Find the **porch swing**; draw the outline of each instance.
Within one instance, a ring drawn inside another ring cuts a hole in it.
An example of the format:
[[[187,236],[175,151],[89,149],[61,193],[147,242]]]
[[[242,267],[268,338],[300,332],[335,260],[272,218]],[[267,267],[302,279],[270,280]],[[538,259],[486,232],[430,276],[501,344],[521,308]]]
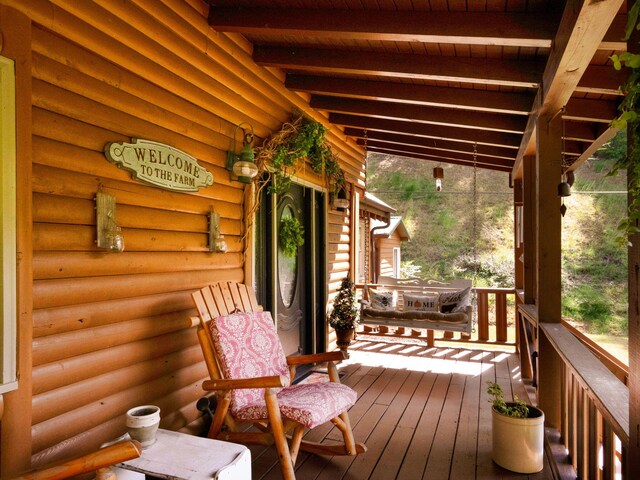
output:
[[[473,203],[472,256],[474,264],[473,279],[459,279],[448,282],[433,280],[424,280],[417,278],[401,279],[392,277],[378,276],[376,287],[367,284],[368,274],[368,255],[365,255],[365,281],[361,303],[361,323],[371,326],[398,327],[427,330],[430,345],[433,341],[433,331],[457,332],[468,338],[475,329],[477,318],[474,307],[477,303],[476,290],[478,266],[477,257],[477,216],[478,212],[477,185],[477,147],[474,143],[473,158]]]

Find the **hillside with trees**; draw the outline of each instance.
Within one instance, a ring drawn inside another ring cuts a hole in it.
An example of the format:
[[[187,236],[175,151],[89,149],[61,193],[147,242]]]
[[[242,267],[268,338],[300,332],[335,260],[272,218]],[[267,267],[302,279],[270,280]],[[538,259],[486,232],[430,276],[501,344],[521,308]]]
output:
[[[433,169],[438,163],[371,153],[368,158],[367,189],[397,210],[413,238],[402,246],[403,269],[406,275],[417,275],[423,278],[448,279],[477,276],[479,286],[513,287],[513,251],[513,193],[506,173],[477,169],[475,175],[472,167],[443,164],[444,176],[442,191],[436,192]],[[564,200],[568,210],[563,219],[563,316],[579,325],[598,340],[609,341],[597,335],[620,336],[623,344],[627,331],[627,269],[626,249],[619,245],[617,227],[626,207],[625,171],[616,176],[607,176],[615,157],[624,153],[625,140],[622,136],[600,151],[576,172],[572,195]]]

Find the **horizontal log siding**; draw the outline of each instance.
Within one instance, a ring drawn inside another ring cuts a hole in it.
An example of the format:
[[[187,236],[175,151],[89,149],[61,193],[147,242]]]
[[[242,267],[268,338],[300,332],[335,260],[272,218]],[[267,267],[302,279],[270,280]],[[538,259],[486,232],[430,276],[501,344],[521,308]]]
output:
[[[250,121],[260,141],[281,126],[298,107],[329,126],[325,118],[310,110],[303,97],[283,89],[281,72],[256,66],[251,60],[251,47],[239,36],[213,33],[206,23],[207,2],[196,0],[184,1],[78,2],[74,0],[29,0],[14,6],[33,20],[33,268],[33,465],[85,452],[124,432],[124,411],[137,404],[154,403],[162,408],[162,427],[180,429],[199,419],[194,403],[202,394],[200,383],[207,376],[194,332],[188,328],[188,317],[194,313],[189,292],[214,281],[243,281],[244,192],[241,184],[230,180],[224,164],[236,124]],[[138,182],[106,160],[102,151],[106,142],[129,141],[133,137],[157,140],[188,152],[214,175],[214,185],[192,194],[169,192]],[[331,297],[349,271],[349,216],[330,209],[328,227],[328,280]],[[125,239],[125,253],[108,254],[95,247],[95,195],[98,190],[116,196],[118,221]],[[349,180],[363,184],[362,151],[333,126],[328,134]],[[221,216],[221,229],[229,246],[228,254],[209,254],[206,213],[213,207]],[[302,165],[297,175],[307,182],[323,185],[319,178]]]
[[[397,233],[395,231],[392,236],[388,238],[379,238],[380,258],[380,268],[379,275],[394,276],[393,263],[393,248],[401,248],[401,241]]]

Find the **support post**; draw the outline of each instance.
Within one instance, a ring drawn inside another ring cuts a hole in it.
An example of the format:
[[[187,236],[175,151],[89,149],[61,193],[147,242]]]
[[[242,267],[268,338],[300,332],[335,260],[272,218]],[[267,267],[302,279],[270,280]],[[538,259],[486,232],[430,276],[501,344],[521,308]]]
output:
[[[562,116],[558,111],[552,114],[540,116],[537,126],[537,157],[536,161],[537,205],[537,293],[536,300],[539,323],[559,323],[561,319],[561,228],[560,199],[557,193],[557,187],[561,179],[560,167],[562,144]],[[562,361],[550,342],[544,337],[543,332],[539,330],[539,354],[538,387],[539,405],[545,413],[545,421],[548,427],[560,428],[561,423],[561,411]]]
[[[537,237],[536,233],[537,213],[537,197],[536,156],[525,156],[523,163],[523,220],[524,264],[523,278],[524,298],[524,303],[529,304],[535,304],[537,285]]]

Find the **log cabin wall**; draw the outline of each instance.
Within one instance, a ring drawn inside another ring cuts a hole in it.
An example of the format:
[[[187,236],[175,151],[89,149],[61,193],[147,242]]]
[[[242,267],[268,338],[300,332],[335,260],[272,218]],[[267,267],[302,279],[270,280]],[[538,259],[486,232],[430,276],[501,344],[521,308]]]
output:
[[[244,236],[244,185],[230,180],[224,165],[236,123],[250,122],[260,140],[279,128],[297,108],[321,120],[306,104],[306,99],[284,89],[279,71],[259,67],[252,61],[250,47],[241,37],[213,32],[207,25],[208,4],[199,0],[133,0],[128,2],[59,0],[0,1],[31,18],[32,80],[32,170],[33,247],[32,383],[22,382],[21,390],[32,389],[32,404],[23,418],[2,429],[3,446],[13,434],[32,441],[13,446],[1,456],[16,458],[12,465],[24,465],[29,456],[34,466],[89,450],[124,432],[124,411],[133,406],[152,402],[162,408],[162,427],[177,430],[197,423],[196,399],[203,395],[200,384],[207,374],[194,331],[189,328],[188,317],[193,314],[190,292],[213,281],[245,281]],[[214,175],[214,184],[191,195],[167,191],[133,180],[129,174],[107,161],[102,151],[107,142],[129,141],[139,137],[169,144],[197,158]],[[349,213],[328,209],[328,291],[335,291],[351,266]],[[123,232],[126,250],[119,255],[100,251],[95,244],[95,196],[98,189],[117,198],[117,221]],[[338,152],[349,182],[363,184],[362,152],[333,128],[327,136]],[[207,213],[212,206],[221,216],[221,230],[230,246],[227,254],[208,253]],[[321,187],[324,183],[306,170],[302,178]],[[3,465],[3,474],[10,474],[12,466]],[[5,408],[4,418],[18,413]]]

